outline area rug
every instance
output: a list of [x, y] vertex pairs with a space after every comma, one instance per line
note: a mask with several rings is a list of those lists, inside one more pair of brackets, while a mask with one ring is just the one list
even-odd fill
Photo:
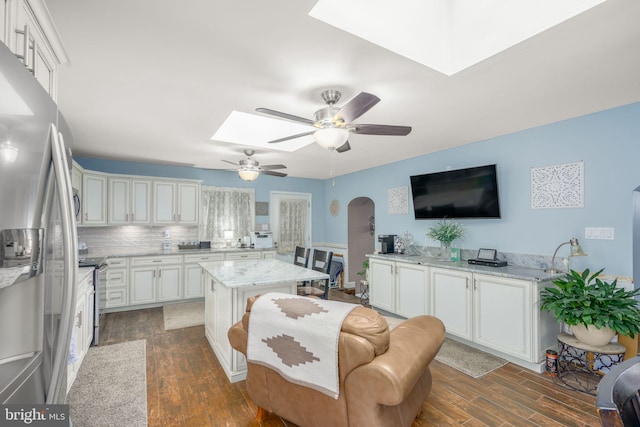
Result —
[[204, 301], [194, 301], [192, 302], [173, 304], [168, 304], [163, 306], [164, 329], [169, 330], [185, 328], [204, 324], [205, 310], [205, 306]]
[[[481, 351], [462, 343], [456, 341], [446, 337], [442, 346], [435, 359], [474, 378], [479, 378], [496, 369], [508, 363], [506, 360]], [[389, 316], [384, 316], [391, 330], [405, 319], [397, 318]]]
[[125, 426], [140, 427], [147, 426], [146, 361], [146, 339], [99, 347], [90, 347], [68, 396], [68, 402], [70, 406], [70, 416], [74, 427], [90, 427]]

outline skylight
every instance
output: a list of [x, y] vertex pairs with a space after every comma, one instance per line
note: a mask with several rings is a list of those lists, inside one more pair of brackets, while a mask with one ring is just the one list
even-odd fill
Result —
[[415, 61], [449, 76], [453, 75], [581, 13], [607, 0], [400, 0], [392, 2], [385, 0], [319, 0], [308, 15]]
[[277, 139], [314, 130], [314, 127], [304, 125], [277, 119], [270, 118], [236, 111], [232, 111], [224, 122], [211, 138], [211, 139], [235, 144], [272, 149], [291, 152], [295, 151], [314, 142], [313, 135], [293, 139], [275, 144], [270, 144], [267, 142]]

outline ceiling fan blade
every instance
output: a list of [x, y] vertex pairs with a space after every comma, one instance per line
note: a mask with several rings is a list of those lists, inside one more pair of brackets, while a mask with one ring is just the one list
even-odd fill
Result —
[[257, 112], [281, 118], [292, 121], [309, 125], [314, 127], [315, 121], [297, 116], [286, 113], [273, 110], [266, 108], [256, 108]]
[[356, 134], [378, 135], [401, 136], [406, 136], [411, 132], [412, 128], [407, 126], [381, 125], [376, 124], [356, 124], [350, 131]]
[[333, 122], [337, 124], [343, 123], [344, 124], [348, 124], [368, 111], [381, 100], [381, 99], [374, 95], [364, 92], [362, 92], [350, 101], [339, 110], [333, 118]]
[[272, 171], [262, 171], [261, 173], [265, 175], [269, 175], [279, 177], [286, 177], [287, 175], [288, 174]]
[[348, 141], [346, 141], [343, 145], [337, 148], [336, 150], [338, 153], [342, 153], [350, 150], [351, 149], [350, 145]]
[[226, 160], [221, 159], [223, 160], [221, 161], [237, 166], [239, 166], [239, 164]]
[[260, 166], [260, 169], [263, 170], [267, 171], [268, 170], [281, 169], [285, 169], [286, 167], [287, 166], [280, 164], [276, 164], [278, 165], [264, 165]]
[[267, 142], [269, 143], [277, 143], [297, 138], [313, 134], [315, 131], [314, 129], [313, 131], [301, 133], [274, 140], [270, 141]]

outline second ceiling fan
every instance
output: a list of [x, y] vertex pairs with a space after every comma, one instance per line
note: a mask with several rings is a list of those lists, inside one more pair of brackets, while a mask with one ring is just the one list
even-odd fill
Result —
[[270, 141], [268, 143], [277, 143], [313, 134], [317, 143], [324, 148], [342, 153], [351, 149], [348, 139], [349, 133], [370, 135], [407, 136], [413, 128], [406, 126], [385, 125], [377, 124], [357, 124], [353, 122], [369, 110], [381, 100], [376, 96], [363, 91], [341, 108], [335, 106], [342, 94], [336, 90], [326, 90], [320, 95], [328, 106], [316, 111], [313, 120], [266, 108], [256, 108], [257, 112], [318, 128], [313, 130]]

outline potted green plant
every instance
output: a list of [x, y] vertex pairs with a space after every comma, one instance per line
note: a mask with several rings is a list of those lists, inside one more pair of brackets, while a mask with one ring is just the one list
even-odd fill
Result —
[[450, 251], [451, 243], [456, 240], [464, 237], [464, 230], [461, 224], [454, 221], [444, 218], [437, 222], [435, 226], [429, 229], [426, 236], [431, 239], [436, 240], [440, 242], [442, 251], [441, 256], [445, 259], [450, 259]]
[[362, 264], [362, 270], [356, 273], [358, 275], [362, 277], [362, 279], [367, 280], [368, 280], [368, 273], [369, 265], [369, 261], [367, 258]]
[[553, 281], [554, 286], [548, 287], [541, 291], [541, 309], [553, 312], [557, 320], [566, 323], [579, 341], [596, 346], [603, 346], [610, 342], [615, 333], [628, 336], [632, 338], [640, 331], [640, 310], [636, 296], [640, 294], [640, 289], [629, 291], [617, 286], [617, 279], [610, 283], [603, 281], [598, 277], [604, 268], [592, 274], [587, 268], [582, 274], [572, 270], [562, 277]]

